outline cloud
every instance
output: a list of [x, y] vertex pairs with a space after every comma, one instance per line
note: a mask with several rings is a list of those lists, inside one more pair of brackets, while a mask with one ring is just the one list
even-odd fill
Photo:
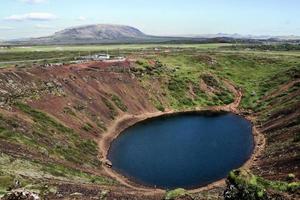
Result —
[[49, 25], [43, 24], [39, 24], [35, 25], [35, 28], [42, 29], [53, 29], [54, 27]]
[[79, 16], [77, 19], [77, 20], [82, 21], [88, 20], [87, 19], [87, 18], [83, 16]]
[[13, 27], [5, 26], [0, 26], [0, 30], [10, 30], [15, 29]]
[[19, 21], [32, 20], [41, 21], [45, 21], [52, 20], [57, 18], [54, 14], [48, 13], [36, 12], [38, 13], [29, 13], [21, 15], [12, 15], [8, 17], [4, 18], [4, 19], [8, 20]]
[[32, 4], [37, 4], [46, 2], [48, 0], [21, 0], [21, 2]]

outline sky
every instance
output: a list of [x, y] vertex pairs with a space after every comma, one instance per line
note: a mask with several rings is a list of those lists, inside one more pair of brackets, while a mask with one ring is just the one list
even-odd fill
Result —
[[31, 37], [46, 36], [68, 27], [93, 24], [119, 24], [132, 26], [139, 29], [146, 34], [157, 35], [186, 35], [209, 34], [226, 33], [231, 34], [236, 33], [245, 35], [249, 34], [256, 35], [272, 35], [276, 36], [289, 35], [300, 35], [300, 0], [105, 0], [0, 0], [0, 39], [2, 40]]

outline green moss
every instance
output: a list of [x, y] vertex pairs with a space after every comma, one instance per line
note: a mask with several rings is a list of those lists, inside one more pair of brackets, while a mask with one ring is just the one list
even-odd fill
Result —
[[295, 192], [300, 189], [300, 182], [291, 182], [293, 183], [289, 183], [287, 187], [287, 190], [290, 192]]
[[111, 99], [118, 108], [124, 112], [125, 112], [129, 109], [127, 107], [118, 96], [113, 94], [111, 97]]
[[232, 94], [228, 91], [226, 92], [222, 89], [221, 91], [217, 93], [217, 97], [222, 103], [223, 104], [229, 104], [233, 102], [234, 100], [234, 98]]
[[102, 100], [103, 102], [109, 110], [110, 112], [110, 116], [113, 120], [118, 114], [118, 113], [113, 104], [107, 99], [103, 97], [102, 96]]
[[43, 171], [48, 172], [54, 176], [58, 176], [65, 177], [73, 178], [77, 177], [82, 178], [86, 180], [91, 183], [95, 183], [107, 185], [111, 185], [114, 184], [114, 181], [110, 179], [105, 177], [95, 176], [75, 169], [67, 168], [63, 166], [59, 165], [48, 165], [43, 168]]
[[14, 105], [22, 111], [27, 114], [33, 117], [34, 121], [35, 121], [44, 125], [53, 127], [62, 132], [72, 132], [72, 129], [69, 128], [59, 123], [55, 120], [46, 114], [42, 112], [32, 108], [30, 106], [20, 102], [16, 102]]
[[115, 181], [109, 178], [101, 176], [96, 176], [76, 169], [68, 168], [62, 165], [54, 164], [49, 164], [47, 165], [43, 165], [42, 170], [43, 171], [49, 173], [54, 176], [60, 177], [64, 177], [74, 179], [76, 179], [76, 177], [81, 178], [86, 181], [92, 183], [108, 185], [112, 185], [116, 183]]
[[9, 187], [13, 185], [14, 180], [19, 180], [21, 184], [21, 187], [28, 187], [34, 185], [38, 182], [44, 177], [49, 177], [53, 176], [52, 179], [61, 180], [78, 181], [84, 183], [95, 183], [97, 184], [112, 185], [117, 183], [113, 180], [107, 177], [96, 175], [86, 172], [65, 166], [61, 164], [49, 163], [43, 163], [39, 161], [27, 159], [15, 158], [6, 154], [1, 153], [0, 156], [0, 191], [6, 191]]
[[[219, 64], [219, 68], [215, 70], [213, 69], [214, 73], [221, 77], [232, 81], [235, 85], [240, 87], [243, 91], [243, 97], [241, 103], [241, 107], [247, 109], [256, 110], [260, 110], [261, 108], [266, 106], [265, 101], [258, 101], [262, 98], [271, 92], [276, 90], [283, 84], [295, 79], [299, 74], [300, 69], [299, 60], [293, 57], [281, 57], [267, 56], [263, 54], [260, 55], [258, 54], [253, 55], [249, 54], [225, 54], [218, 56]], [[280, 94], [282, 96], [277, 98], [283, 98], [288, 95]]]
[[206, 84], [207, 85], [211, 87], [219, 88], [220, 86], [219, 80], [218, 82], [215, 78], [215, 77], [212, 76], [207, 74], [203, 74], [202, 73], [201, 78]]
[[165, 110], [164, 106], [161, 104], [155, 104], [156, 109], [162, 112], [166, 111]]
[[262, 197], [265, 193], [266, 190], [273, 190], [281, 192], [295, 192], [295, 191], [300, 189], [300, 182], [294, 182], [290, 183], [282, 181], [273, 181], [267, 180], [261, 177], [253, 175], [249, 171], [241, 170], [236, 170], [229, 173], [228, 180], [237, 187], [245, 191], [246, 192], [253, 193], [259, 197]]
[[79, 148], [81, 148], [83, 152], [97, 156], [98, 154], [98, 146], [96, 142], [92, 140], [88, 139], [89, 140], [82, 140], [79, 144]]
[[8, 190], [10, 186], [11, 187], [13, 185], [14, 177], [13, 177], [9, 175], [1, 175], [0, 173], [0, 191], [3, 191], [4, 192]]
[[18, 121], [10, 118], [6, 118], [1, 115], [0, 116], [0, 139], [1, 139], [15, 143], [18, 143], [33, 147], [37, 147], [39, 146], [37, 142], [34, 138], [32, 138], [17, 130], [19, 126]]
[[181, 108], [190, 107], [195, 105], [194, 101], [187, 95], [187, 91], [189, 90], [188, 86], [189, 80], [185, 77], [175, 76], [170, 78], [168, 85], [168, 89], [173, 100], [174, 100], [173, 104], [175, 108]]
[[6, 130], [1, 129], [3, 130], [0, 130], [0, 139], [4, 139], [5, 140], [22, 144], [34, 147], [36, 147], [38, 146], [35, 140], [21, 133], [15, 131], [4, 129]]
[[[89, 165], [95, 167], [99, 167], [100, 163], [97, 157], [98, 150], [95, 144], [89, 140], [82, 139], [74, 130], [67, 127], [63, 125], [48, 115], [38, 110], [32, 108], [28, 105], [24, 104], [20, 102], [16, 102], [15, 106], [25, 113], [32, 117], [35, 122], [33, 126], [34, 131], [32, 135], [24, 137], [18, 136], [21, 134], [13, 134], [17, 135], [19, 140], [22, 139], [22, 141], [16, 141], [16, 142], [25, 144], [32, 147], [36, 147], [38, 149], [46, 149], [49, 154], [56, 157], [60, 159], [64, 159], [71, 162], [79, 164], [84, 164]], [[86, 131], [90, 131], [93, 127], [89, 124], [85, 124], [82, 128]], [[92, 145], [88, 148], [87, 145]]]
[[136, 62], [136, 63], [139, 67], [143, 67], [144, 68], [148, 66], [148, 65], [147, 61], [142, 59], [138, 59]]
[[165, 200], [172, 200], [177, 198], [181, 196], [188, 195], [188, 193], [185, 189], [179, 188], [178, 189], [172, 190], [167, 192], [165, 196]]
[[87, 132], [89, 132], [89, 131], [93, 130], [94, 127], [89, 123], [86, 123], [80, 128]]

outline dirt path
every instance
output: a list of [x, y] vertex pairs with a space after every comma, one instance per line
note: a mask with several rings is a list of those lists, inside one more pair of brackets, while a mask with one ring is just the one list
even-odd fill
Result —
[[131, 126], [140, 121], [142, 121], [146, 119], [158, 116], [169, 113], [173, 113], [170, 111], [168, 112], [163, 112], [147, 113], [139, 115], [136, 115], [124, 114], [121, 116], [110, 125], [104, 137], [100, 140], [99, 145], [99, 149], [100, 147], [101, 154], [99, 155], [100, 159], [104, 165], [103, 168], [106, 173], [117, 181], [125, 186], [139, 191], [143, 191], [145, 195], [149, 194], [150, 195], [157, 193], [159, 194], [164, 193], [164, 190], [143, 187], [130, 182], [127, 178], [117, 173], [112, 169], [106, 166], [106, 163], [110, 163], [109, 162], [107, 158], [108, 151], [111, 143], [123, 130]]
[[[112, 122], [104, 136], [100, 140], [98, 143], [100, 151], [99, 158], [102, 162], [104, 171], [110, 176], [125, 186], [132, 189], [143, 192], [150, 195], [159, 193], [160, 194], [166, 192], [161, 189], [148, 188], [134, 183], [115, 171], [111, 168], [106, 165], [111, 164], [107, 157], [108, 152], [111, 142], [124, 130], [138, 122], [151, 118], [156, 117], [163, 115], [174, 114], [195, 111], [199, 111], [200, 112], [209, 110], [214, 111], [223, 111], [232, 112], [236, 114], [240, 114], [239, 106], [243, 96], [242, 91], [236, 88], [232, 83], [228, 81], [224, 81], [224, 83], [229, 90], [233, 93], [235, 97], [234, 101], [230, 104], [222, 106], [204, 107], [196, 108], [192, 110], [185, 110], [178, 112], [179, 111], [170, 110], [163, 112], [158, 112], [144, 113], [140, 115], [136, 115], [124, 114], [118, 117], [118, 119]], [[253, 134], [255, 141], [255, 146], [254, 151], [251, 157], [241, 168], [248, 169], [253, 165], [254, 165], [258, 157], [260, 157], [265, 146], [265, 139], [263, 135], [259, 133], [259, 132], [255, 126], [253, 126]], [[199, 192], [217, 187], [225, 186], [225, 179], [222, 179], [206, 186], [196, 189], [189, 191], [192, 193]], [[253, 121], [254, 119], [250, 117], [247, 117], [248, 120]]]
[[229, 91], [233, 93], [235, 97], [233, 102], [227, 105], [212, 107], [212, 109], [219, 110], [221, 110], [231, 112], [238, 114], [240, 113], [239, 109], [238, 108], [242, 99], [243, 93], [242, 95], [242, 91], [238, 89], [230, 82], [226, 80], [223, 80], [223, 82], [225, 85], [229, 90]]
[[227, 88], [233, 93], [235, 97], [234, 102], [226, 106], [229, 110], [230, 111], [239, 112], [238, 109], [239, 106], [242, 99], [242, 97], [243, 95], [241, 90], [236, 88], [232, 83], [226, 80], [223, 81]]

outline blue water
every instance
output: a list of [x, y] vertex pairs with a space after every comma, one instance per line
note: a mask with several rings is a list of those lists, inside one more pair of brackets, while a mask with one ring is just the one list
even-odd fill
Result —
[[141, 122], [127, 129], [113, 142], [109, 151], [108, 158], [113, 163], [113, 169], [134, 181], [141, 184], [160, 188], [171, 189], [181, 187], [190, 189], [206, 185], [213, 182], [226, 177], [230, 170], [238, 168], [249, 159], [252, 153], [254, 141], [253, 140], [251, 123], [243, 118], [234, 114], [228, 113], [224, 114], [212, 115], [194, 114], [185, 114], [155, 118]]

